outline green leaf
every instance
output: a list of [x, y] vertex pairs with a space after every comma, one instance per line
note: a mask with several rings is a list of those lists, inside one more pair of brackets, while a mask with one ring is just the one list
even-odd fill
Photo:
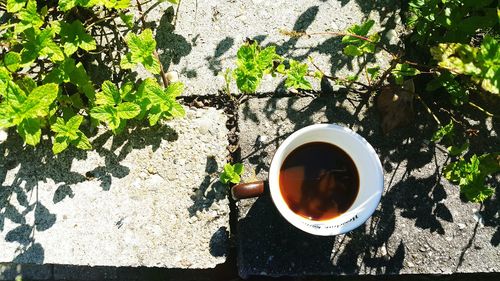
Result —
[[142, 94], [143, 98], [145, 98], [149, 100], [152, 104], [160, 104], [166, 101], [169, 101], [173, 98], [167, 94], [155, 80], [151, 79], [146, 79], [143, 83], [143, 87], [144, 89]]
[[27, 118], [29, 119], [24, 119], [17, 127], [17, 131], [26, 143], [26, 144], [34, 146], [38, 144], [40, 142], [41, 132], [40, 124], [39, 120], [31, 118]]
[[132, 29], [134, 26], [134, 18], [133, 14], [129, 13], [125, 14], [127, 13], [120, 12], [122, 13], [119, 13], [120, 18], [125, 24], [128, 28]]
[[69, 141], [68, 137], [62, 136], [57, 136], [54, 138], [52, 150], [54, 154], [58, 154], [65, 150], [69, 145]]
[[454, 124], [451, 120], [450, 123], [442, 127], [437, 131], [436, 131], [431, 139], [432, 142], [438, 142], [444, 137], [453, 135], [454, 131]]
[[27, 29], [31, 28], [38, 29], [43, 25], [44, 21], [40, 16], [37, 10], [37, 4], [36, 0], [28, 0], [27, 3], [26, 8], [23, 8], [17, 12], [17, 18], [21, 21], [16, 24], [14, 29], [16, 33], [20, 33]]
[[468, 92], [455, 80], [455, 76], [448, 71], [444, 71], [443, 73], [436, 78], [432, 80], [427, 84], [426, 89], [428, 91], [434, 91], [440, 88], [444, 88], [449, 95], [450, 100], [452, 104], [456, 106], [464, 104], [468, 101]]
[[479, 49], [479, 52], [483, 61], [488, 62], [499, 64], [500, 64], [500, 44], [492, 37], [488, 35], [486, 35], [483, 39], [483, 40]]
[[124, 9], [128, 8], [130, 5], [130, 0], [94, 0], [96, 5], [99, 5], [104, 6], [109, 9], [118, 9], [116, 10]]
[[404, 77], [417, 76], [415, 75], [421, 74], [419, 70], [409, 66], [408, 64], [400, 64], [398, 63], [394, 69], [391, 72], [393, 75], [397, 84], [402, 85], [404, 81]]
[[67, 121], [66, 125], [69, 131], [78, 131], [81, 124], [83, 120], [83, 116], [81, 115], [76, 115], [72, 117]]
[[71, 144], [81, 149], [90, 149], [91, 147], [90, 143], [88, 139], [79, 129], [80, 126], [83, 120], [83, 116], [79, 115], [75, 115], [66, 122], [61, 118], [58, 117], [55, 123], [51, 125], [51, 130], [57, 133], [56, 134], [53, 144], [53, 152], [56, 154], [61, 152], [67, 148]]
[[16, 72], [19, 67], [19, 65], [21, 61], [21, 57], [19, 53], [11, 51], [11, 52], [6, 53], [3, 59], [3, 63], [6, 69], [7, 69], [12, 72]]
[[11, 13], [15, 13], [21, 10], [25, 5], [27, 1], [28, 0], [7, 0], [7, 12]]
[[244, 93], [252, 93], [256, 92], [262, 78], [261, 77], [258, 73], [246, 71], [237, 68], [236, 70], [235, 68], [234, 74], [236, 77], [236, 83], [239, 90]]
[[268, 71], [272, 68], [273, 64], [273, 61], [276, 57], [275, 46], [269, 46], [264, 49], [258, 52], [257, 54], [256, 61], [259, 69], [263, 71]]
[[24, 119], [40, 117], [44, 117], [48, 115], [50, 106], [55, 100], [57, 96], [58, 92], [58, 85], [53, 83], [49, 83], [38, 87], [33, 90], [19, 108], [18, 118], [21, 120]]
[[120, 124], [120, 120], [118, 116], [117, 110], [112, 106], [108, 105], [100, 105], [102, 106], [97, 106], [91, 109], [90, 114], [92, 117], [107, 124], [109, 128], [113, 130], [118, 128]]
[[370, 77], [372, 80], [377, 78], [378, 77], [380, 72], [380, 67], [378, 66], [374, 66], [376, 67], [368, 68], [367, 67], [367, 71], [370, 76]]
[[450, 156], [457, 156], [461, 154], [469, 148], [469, 144], [467, 141], [460, 146], [453, 145], [448, 147], [447, 149]]
[[180, 82], [175, 82], [170, 84], [169, 84], [165, 92], [166, 94], [172, 98], [176, 98], [177, 97], [183, 92], [184, 88], [184, 84]]
[[64, 119], [58, 117], [56, 120], [56, 121], [53, 125], [52, 123], [51, 129], [53, 132], [60, 133], [64, 134], [65, 133], [67, 129], [65, 124]]
[[234, 166], [234, 172], [239, 175], [243, 174], [244, 170], [244, 168], [243, 164], [239, 163], [236, 163]]
[[78, 148], [84, 150], [88, 150], [92, 149], [92, 146], [89, 140], [86, 135], [79, 131], [80, 132], [77, 132], [78, 137], [76, 140], [72, 141], [72, 145], [73, 144]]
[[233, 74], [235, 78], [238, 89], [242, 92], [247, 93], [252, 93], [256, 91], [260, 83], [262, 78], [265, 73], [271, 73], [273, 70], [273, 65], [275, 60], [279, 61], [283, 59], [275, 53], [275, 46], [270, 46], [262, 50], [256, 41], [252, 43], [246, 43], [240, 47], [237, 53], [237, 67], [234, 71]]
[[123, 84], [119, 91], [120, 91], [120, 96], [122, 100], [129, 101], [136, 101], [136, 92], [134, 88], [134, 84], [131, 82], [127, 82]]
[[107, 80], [105, 81], [104, 81], [101, 87], [102, 91], [96, 94], [96, 104], [101, 105], [115, 105], [120, 103], [121, 101], [121, 96], [118, 87], [108, 80]]
[[79, 48], [88, 51], [96, 49], [96, 42], [92, 36], [87, 33], [82, 23], [78, 19], [69, 24], [62, 22], [61, 27], [60, 33], [61, 39], [64, 44], [64, 53], [68, 56], [72, 55]]
[[118, 114], [118, 117], [122, 119], [131, 119], [137, 116], [141, 111], [139, 105], [129, 102], [125, 102], [119, 104], [116, 109]]
[[29, 64], [39, 57], [47, 56], [51, 61], [55, 62], [64, 60], [64, 54], [57, 44], [53, 40], [53, 33], [51, 29], [45, 29], [38, 33], [32, 28], [25, 30], [24, 34], [27, 40], [21, 53], [21, 59], [23, 64]]
[[285, 82], [285, 86], [289, 88], [309, 90], [313, 89], [310, 83], [310, 82], [306, 80], [305, 75], [307, 74], [308, 68], [307, 64], [303, 63], [301, 63], [292, 59], [291, 61], [290, 59], [290, 68], [288, 72], [287, 78]]
[[76, 6], [87, 7], [95, 4], [94, 3], [92, 0], [59, 0], [58, 5], [59, 9], [62, 11], [67, 11], [71, 9]]
[[33, 91], [37, 86], [36, 82], [30, 77], [26, 76], [16, 81], [16, 84], [25, 92], [29, 93]]
[[[366, 37], [366, 36], [375, 23], [374, 20], [367, 20], [367, 21], [360, 25], [356, 25], [356, 24], [349, 28], [348, 27], [348, 32], [357, 35], [361, 36]], [[354, 43], [359, 44], [363, 42], [365, 40], [352, 36], [347, 35], [342, 38], [342, 42], [346, 44], [352, 44]]]
[[95, 89], [85, 69], [81, 63], [75, 64], [74, 59], [70, 58], [66, 58], [64, 61], [60, 62], [58, 66], [53, 69], [44, 79], [45, 82], [50, 82], [59, 84], [62, 83], [67, 83], [69, 82], [76, 86], [80, 92], [85, 94], [89, 101], [91, 105], [95, 103]]
[[152, 126], [156, 125], [162, 116], [163, 114], [162, 110], [159, 104], [154, 104], [156, 105], [151, 106], [148, 116], [148, 118], [150, 126]]
[[476, 202], [482, 202], [493, 195], [494, 191], [491, 187], [486, 185], [485, 182], [486, 177], [500, 171], [500, 153], [489, 153], [478, 157], [474, 153], [468, 161], [462, 158], [461, 159], [446, 166], [443, 172], [445, 177], [453, 183], [458, 183], [460, 187], [460, 191], [471, 201]]
[[224, 171], [220, 174], [219, 178], [220, 180], [223, 184], [227, 184], [230, 182], [236, 184], [240, 182], [241, 180], [241, 175], [244, 171], [244, 167], [241, 163], [237, 163], [233, 165], [232, 166], [229, 162], [224, 167]]
[[159, 74], [160, 70], [160, 63], [156, 57], [153, 54], [156, 48], [156, 42], [150, 29], [145, 29], [141, 34], [137, 35], [132, 33], [128, 33], [125, 40], [130, 50], [130, 54], [127, 54], [122, 60], [120, 64], [122, 68], [131, 68], [138, 63], [140, 63], [149, 71], [154, 74]]
[[351, 45], [347, 45], [345, 48], [344, 46], [343, 53], [346, 55], [354, 57], [359, 56], [363, 54], [363, 50], [362, 52], [357, 46]]
[[184, 107], [180, 104], [176, 102], [173, 102], [169, 113], [170, 113], [171, 116], [175, 118], [182, 117], [186, 116], [185, 115], [185, 112]]

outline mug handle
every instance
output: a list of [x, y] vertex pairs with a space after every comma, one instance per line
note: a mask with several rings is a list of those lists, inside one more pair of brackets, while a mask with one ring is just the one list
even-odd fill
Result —
[[258, 197], [264, 193], [264, 189], [265, 183], [264, 181], [254, 181], [256, 182], [242, 183], [238, 184], [232, 187], [231, 192], [233, 199], [237, 200], [240, 199], [244, 199], [249, 198]]

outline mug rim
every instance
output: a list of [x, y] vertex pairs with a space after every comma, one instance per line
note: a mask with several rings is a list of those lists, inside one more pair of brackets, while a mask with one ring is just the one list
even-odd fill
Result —
[[[274, 204], [282, 216], [291, 224], [305, 232], [316, 235], [323, 236], [329, 236], [336, 235], [348, 232], [360, 226], [370, 217], [376, 209], [380, 201], [384, 185], [383, 170], [380, 160], [373, 147], [360, 135], [346, 127], [334, 124], [316, 124], [307, 126], [296, 131], [286, 138], [279, 146], [272, 159], [269, 172], [269, 181], [270, 193]], [[355, 199], [349, 209], [338, 216], [331, 219], [319, 221], [311, 220], [303, 217], [292, 211], [286, 203], [281, 193], [279, 185], [279, 174], [282, 163], [288, 154], [296, 148], [295, 146], [287, 155], [283, 155], [285, 151], [298, 137], [316, 130], [331, 130], [344, 135], [358, 142], [364, 149], [364, 153], [368, 154], [370, 161], [368, 164], [374, 173], [370, 175], [374, 181], [370, 183], [374, 186], [372, 193], [373, 193], [363, 205], [353, 208], [361, 192], [361, 185]], [[354, 159], [358, 173], [360, 173], [359, 166]], [[305, 141], [297, 146], [307, 143], [314, 141]], [[278, 158], [284, 159], [278, 164]], [[329, 142], [335, 145], [335, 142]]]

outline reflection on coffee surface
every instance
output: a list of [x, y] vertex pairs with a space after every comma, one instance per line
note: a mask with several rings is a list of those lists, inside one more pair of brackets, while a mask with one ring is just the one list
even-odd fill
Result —
[[302, 145], [296, 148], [287, 156], [282, 165], [280, 170], [279, 179], [280, 190], [282, 195], [290, 209], [300, 216], [317, 221], [332, 219], [347, 211], [353, 203], [357, 195], [359, 188], [359, 177], [357, 169], [353, 161], [347, 153], [340, 148], [332, 144], [323, 142], [310, 142]]

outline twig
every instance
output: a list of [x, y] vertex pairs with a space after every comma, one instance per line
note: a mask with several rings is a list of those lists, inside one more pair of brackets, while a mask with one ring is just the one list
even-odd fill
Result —
[[368, 73], [366, 65], [364, 67], [365, 74], [369, 85], [371, 87], [372, 85], [370, 77]]
[[355, 84], [363, 87], [367, 89], [365, 90], [370, 90], [371, 88], [371, 86], [365, 84], [357, 81], [351, 81], [338, 77], [330, 75], [325, 74], [324, 71], [315, 64], [312, 58], [309, 60], [314, 67], [325, 77], [330, 80], [335, 81], [342, 81], [340, 82]]
[[[182, 2], [182, 0], [179, 0], [178, 4], [177, 5], [176, 11], [174, 17], [175, 15], [174, 19], [173, 24], [174, 30], [176, 26], [179, 13], [180, 6]], [[197, 6], [197, 1], [196, 4]]]
[[497, 118], [500, 116], [497, 116], [491, 113], [474, 103], [469, 101], [468, 104], [473, 107], [481, 111], [486, 115], [490, 117], [494, 117]]
[[101, 18], [93, 22], [86, 26], [86, 30], [90, 30], [90, 28], [97, 24], [105, 21], [109, 19], [113, 19], [117, 17], [115, 15], [111, 15], [103, 18]]
[[373, 87], [375, 89], [379, 89], [384, 81], [388, 78], [387, 77], [396, 66], [397, 66], [398, 62], [397, 60], [393, 60], [390, 67], [383, 72], [383, 73], [377, 82]]
[[[156, 2], [152, 5], [141, 15], [139, 20], [141, 20], [142, 21], [145, 17], [151, 10], [155, 8], [160, 4], [163, 3], [159, 1], [157, 2]], [[146, 3], [142, 3], [143, 5]]]
[[419, 100], [426, 110], [434, 119], [439, 126], [441, 126], [441, 123], [439, 119], [438, 118], [428, 106], [418, 94], [415, 94], [416, 98], [417, 99]]
[[[163, 66], [161, 62], [158, 54], [156, 48], [153, 52], [154, 57], [158, 60], [160, 68], [160, 75], [165, 88], [168, 87], [169, 83], [164, 70]], [[138, 10], [141, 14], [140, 20], [141, 20], [142, 25], [141, 29], [143, 30], [146, 24], [145, 20], [143, 16], [144, 15], [142, 9], [141, 2], [140, 4], [139, 0], [136, 0]]]

